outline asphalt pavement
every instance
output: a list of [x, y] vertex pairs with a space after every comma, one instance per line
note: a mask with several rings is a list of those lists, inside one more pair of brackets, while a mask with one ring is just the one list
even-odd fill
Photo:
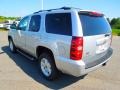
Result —
[[69, 75], [61, 74], [60, 78], [54, 81], [48, 81], [44, 79], [39, 71], [37, 64], [37, 62], [33, 61], [31, 61], [25, 57], [19, 54], [13, 54], [9, 51], [7, 37], [7, 32], [0, 32], [0, 48], [1, 46], [0, 55], [0, 90], [47, 90], [52, 89], [59, 90], [57, 89], [74, 90], [120, 90], [120, 37], [114, 36], [113, 37], [112, 47], [114, 51], [113, 55], [111, 59], [107, 64], [105, 67], [100, 68], [97, 70], [90, 73], [84, 77], [81, 77], [77, 78]]

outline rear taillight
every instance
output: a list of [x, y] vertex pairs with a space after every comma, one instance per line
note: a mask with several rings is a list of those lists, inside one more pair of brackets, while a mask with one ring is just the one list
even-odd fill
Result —
[[75, 60], [81, 60], [82, 59], [83, 49], [83, 37], [72, 37], [71, 46], [70, 55], [70, 59]]

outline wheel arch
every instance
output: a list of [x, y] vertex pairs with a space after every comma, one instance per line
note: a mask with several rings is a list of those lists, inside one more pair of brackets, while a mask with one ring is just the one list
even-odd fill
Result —
[[55, 60], [54, 56], [53, 51], [50, 49], [46, 47], [42, 46], [37, 46], [36, 50], [36, 54], [37, 58], [43, 53], [46, 52], [50, 54], [51, 56], [52, 54], [52, 56]]

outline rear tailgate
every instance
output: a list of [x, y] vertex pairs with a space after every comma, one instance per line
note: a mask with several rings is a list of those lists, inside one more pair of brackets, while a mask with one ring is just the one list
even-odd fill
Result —
[[103, 62], [104, 59], [101, 58], [104, 58], [106, 56], [110, 47], [111, 41], [111, 29], [109, 24], [102, 14], [95, 13], [89, 14], [90, 12], [88, 14], [88, 11], [86, 15], [84, 12], [84, 14], [79, 13], [80, 18], [83, 30], [83, 37], [84, 41], [83, 48], [83, 58], [82, 58], [86, 65], [87, 65], [86, 68], [89, 68], [98, 64], [102, 62]]

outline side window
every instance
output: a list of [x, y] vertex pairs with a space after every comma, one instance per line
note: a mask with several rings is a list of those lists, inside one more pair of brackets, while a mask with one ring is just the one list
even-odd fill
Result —
[[26, 17], [22, 19], [18, 25], [18, 29], [21, 30], [25, 31], [28, 25], [29, 21], [29, 17]]
[[58, 34], [62, 35], [66, 35], [71, 36], [72, 34], [72, 29], [71, 18], [71, 14], [69, 13], [57, 13], [55, 14], [47, 14], [46, 17], [46, 24], [45, 22], [46, 28], [46, 32], [49, 33]]
[[41, 16], [39, 15], [35, 15], [31, 17], [31, 19], [29, 27], [29, 31], [38, 32], [40, 28]]

